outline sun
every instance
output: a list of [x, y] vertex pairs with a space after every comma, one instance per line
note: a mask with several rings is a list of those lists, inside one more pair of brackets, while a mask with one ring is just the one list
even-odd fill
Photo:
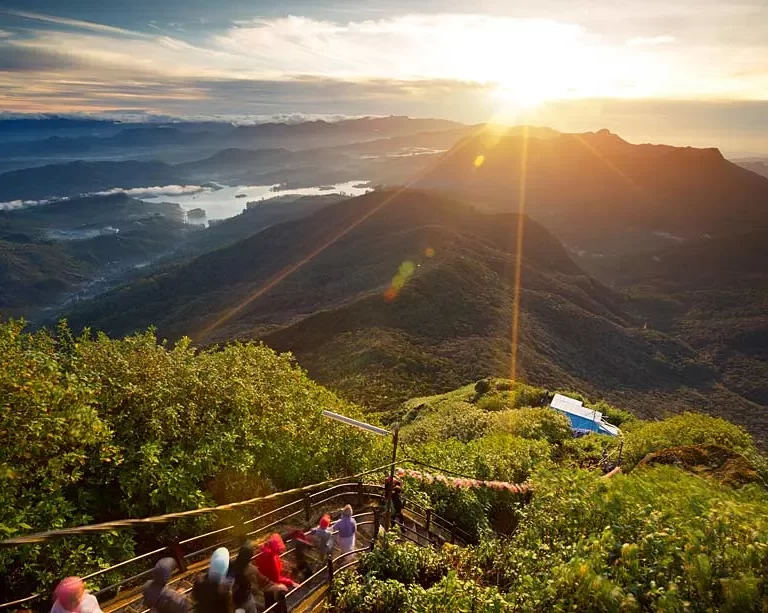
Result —
[[531, 109], [545, 102], [562, 98], [565, 92], [554, 84], [541, 80], [537, 82], [520, 82], [512, 84], [498, 84], [493, 91], [493, 95], [494, 99], [498, 100], [501, 106], [509, 106], [516, 107], [521, 110]]

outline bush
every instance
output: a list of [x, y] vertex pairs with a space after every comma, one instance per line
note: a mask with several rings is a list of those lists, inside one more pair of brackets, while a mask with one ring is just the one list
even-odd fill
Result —
[[768, 559], [768, 493], [753, 485], [738, 491], [716, 485], [671, 467], [660, 467], [605, 480], [583, 471], [569, 469], [536, 474], [537, 489], [516, 534], [508, 541], [495, 540], [454, 558], [463, 576], [491, 578], [518, 610], [682, 610], [693, 605], [693, 610], [759, 611], [768, 595], [762, 578]]
[[613, 406], [603, 401], [600, 401], [596, 403], [589, 403], [589, 407], [602, 413], [605, 420], [609, 423], [616, 426], [622, 426], [637, 421], [637, 418], [631, 413], [625, 410]]
[[402, 429], [403, 441], [413, 443], [425, 443], [431, 441], [443, 441], [449, 439], [455, 439], [465, 443], [482, 437], [491, 430], [491, 416], [468, 403], [454, 403], [449, 406], [420, 417]]
[[615, 462], [618, 458], [618, 452], [621, 440], [611, 436], [591, 433], [586, 435], [565, 440], [558, 451], [558, 461], [564, 465], [573, 465], [585, 468], [598, 466], [602, 458], [603, 448], [607, 450], [610, 455], [610, 461]]
[[564, 414], [549, 408], [524, 408], [505, 411], [495, 415], [494, 429], [501, 433], [513, 435], [528, 439], [542, 439], [552, 443], [560, 443], [572, 437], [572, 433], [570, 421]]
[[658, 422], [646, 422], [626, 432], [624, 455], [626, 466], [633, 467], [649, 453], [668, 448], [686, 445], [715, 444], [749, 456], [756, 456], [751, 436], [742, 428], [725, 420], [701, 414], [691, 413], [684, 413]]
[[395, 534], [391, 532], [384, 535], [372, 552], [365, 555], [360, 565], [360, 571], [363, 575], [372, 576], [382, 581], [392, 579], [405, 584], [417, 584], [427, 588], [440, 580], [449, 570], [447, 564], [440, 554], [429, 548], [423, 548], [409, 542], [398, 542]]
[[[360, 567], [361, 576], [350, 572], [342, 573], [335, 578], [332, 588], [333, 605], [328, 605], [327, 609], [344, 613], [384, 613], [439, 612], [449, 610], [487, 613], [507, 611], [511, 610], [498, 590], [492, 587], [483, 587], [472, 581], [460, 579], [455, 572], [449, 572], [448, 557], [433, 550], [395, 541], [391, 534], [386, 536], [380, 546], [363, 556]], [[421, 572], [403, 574], [402, 564], [412, 571], [417, 566], [421, 566]], [[430, 580], [420, 580], [426, 570]], [[418, 561], [419, 556], [429, 562]]]
[[[351, 428], [330, 424], [320, 415], [323, 408], [361, 417], [361, 411], [314, 383], [290, 359], [256, 343], [234, 344], [218, 349], [198, 351], [185, 339], [173, 346], [159, 344], [151, 331], [122, 339], [73, 337], [63, 324], [55, 336], [47, 332], [24, 333], [22, 323], [0, 324], [0, 499], [13, 502], [0, 507], [0, 531], [4, 535], [197, 508], [244, 494], [243, 489], [258, 484], [262, 491], [284, 489], [367, 468], [383, 443]], [[132, 556], [133, 542], [129, 533], [99, 537], [74, 537], [58, 544], [0, 551], [0, 575], [7, 579], [0, 590], [0, 602], [50, 587], [50, 583], [65, 573], [82, 574]], [[199, 523], [179, 522], [142, 536], [145, 545], [199, 528]], [[226, 499], [213, 500], [212, 491]]]
[[408, 587], [393, 579], [383, 581], [373, 576], [362, 579], [352, 571], [347, 571], [335, 577], [331, 590], [334, 604], [326, 609], [338, 613], [398, 613], [406, 611], [409, 598]]

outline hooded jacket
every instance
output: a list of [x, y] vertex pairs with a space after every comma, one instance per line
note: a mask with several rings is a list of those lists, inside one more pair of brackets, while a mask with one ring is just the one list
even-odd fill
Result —
[[269, 580], [275, 583], [284, 585], [288, 587], [292, 587], [296, 585], [290, 577], [282, 575], [282, 561], [279, 554], [286, 549], [279, 535], [272, 535], [262, 547], [260, 552], [255, 561], [256, 569]]
[[55, 601], [50, 613], [102, 613], [97, 600], [95, 596], [85, 591], [85, 587], [83, 581], [78, 577], [68, 577], [60, 582], [55, 591]]
[[75, 609], [71, 610], [67, 609], [57, 600], [54, 604], [51, 610], [51, 613], [102, 613], [98, 602], [95, 596], [89, 593], [86, 593], [81, 600]]
[[341, 538], [349, 538], [355, 535], [357, 526], [356, 521], [353, 517], [346, 515], [342, 515], [342, 517], [336, 522], [334, 527], [338, 530], [338, 536]]
[[226, 548], [218, 548], [211, 557], [211, 564], [207, 572], [198, 574], [193, 585], [193, 595], [195, 599], [195, 610], [199, 613], [230, 613], [234, 612], [232, 591], [233, 581], [227, 574], [229, 563], [229, 554]]
[[152, 571], [152, 579], [145, 584], [142, 590], [145, 606], [158, 613], [188, 613], [189, 605], [185, 597], [166, 585], [176, 567], [176, 563], [172, 558], [166, 557], [158, 561]]

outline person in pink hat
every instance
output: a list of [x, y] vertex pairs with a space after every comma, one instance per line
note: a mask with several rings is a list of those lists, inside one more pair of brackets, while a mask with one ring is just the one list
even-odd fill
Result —
[[55, 600], [50, 613], [102, 613], [96, 597], [85, 590], [84, 582], [78, 577], [68, 577], [60, 582], [54, 592]]

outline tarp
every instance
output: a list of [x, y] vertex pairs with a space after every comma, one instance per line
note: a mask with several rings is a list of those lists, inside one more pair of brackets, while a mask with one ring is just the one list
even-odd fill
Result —
[[560, 394], [556, 394], [550, 404], [550, 407], [562, 412], [569, 418], [573, 430], [579, 433], [587, 433], [592, 432], [615, 436], [620, 436], [620, 429], [603, 420], [603, 414], [599, 411], [584, 407], [582, 402], [576, 399]]

